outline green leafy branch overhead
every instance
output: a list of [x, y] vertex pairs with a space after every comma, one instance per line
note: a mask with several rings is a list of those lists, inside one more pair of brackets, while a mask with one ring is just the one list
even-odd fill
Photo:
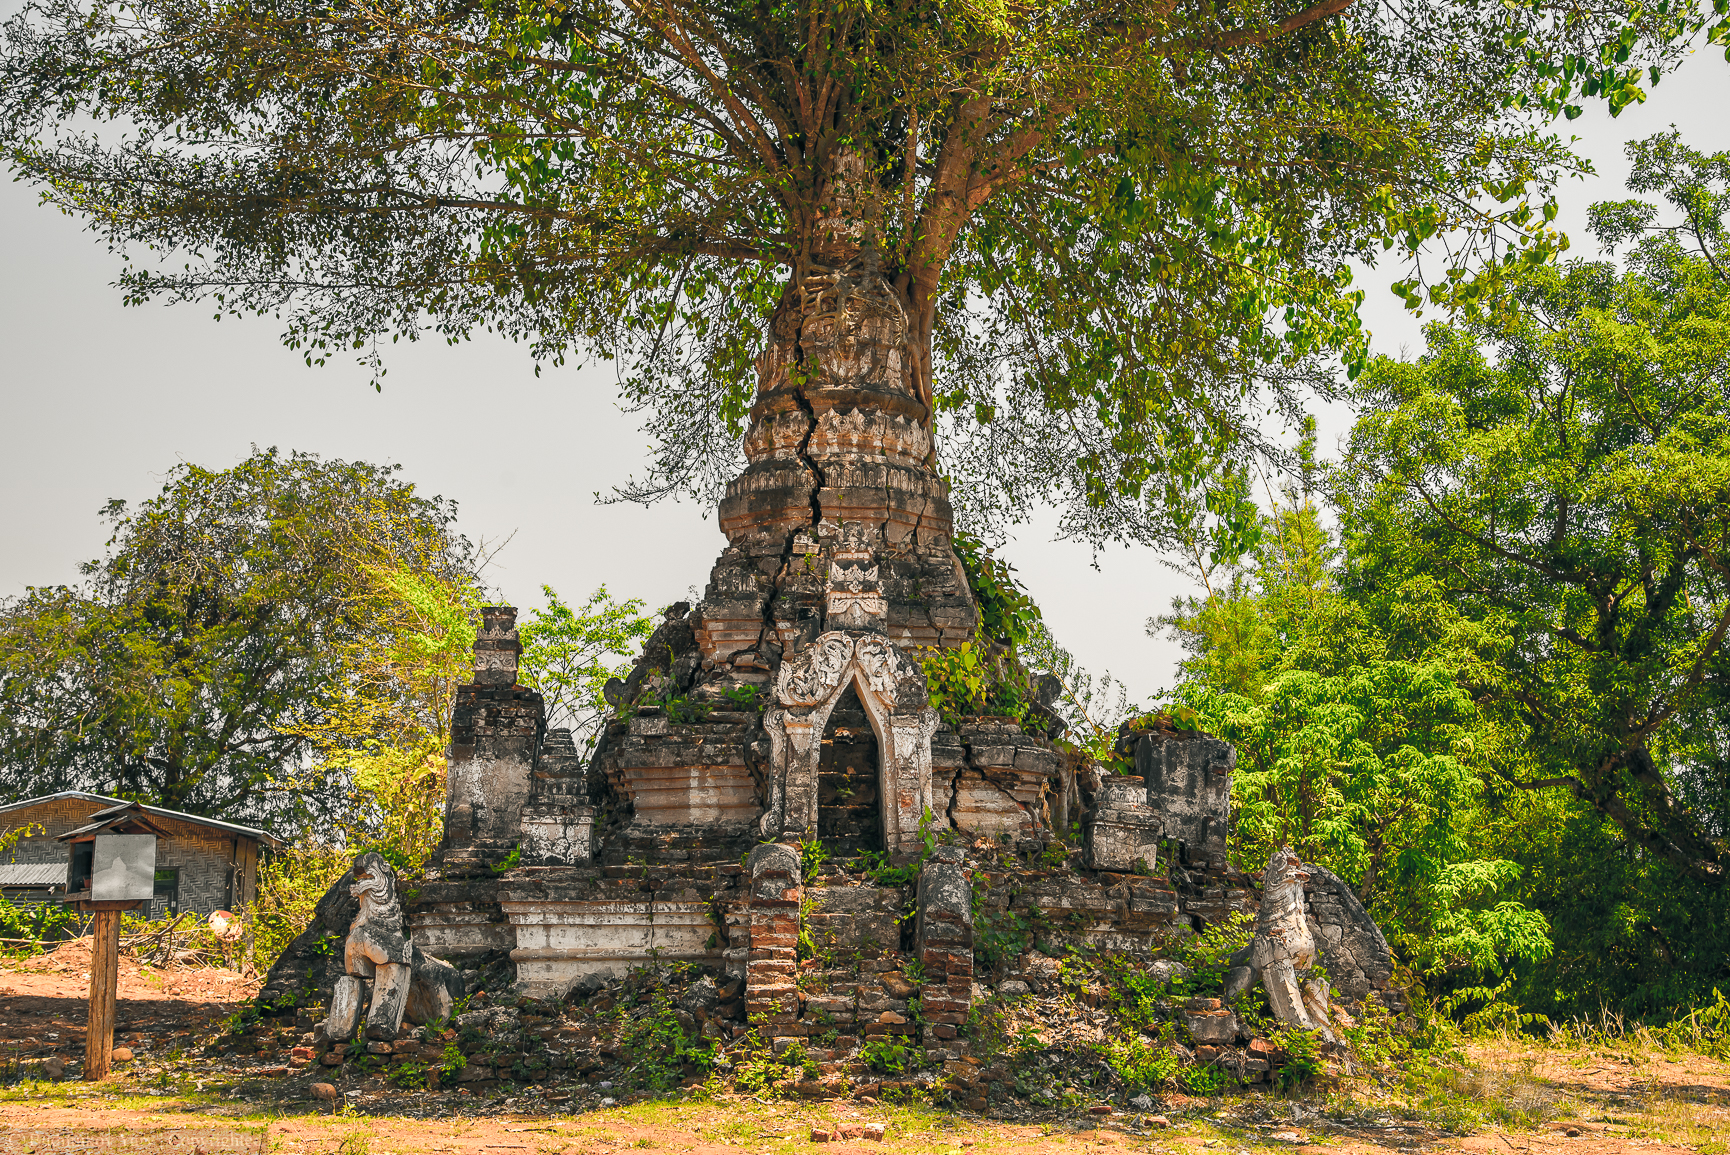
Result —
[[1560, 244], [1548, 226], [1554, 181], [1579, 166], [1546, 121], [1586, 96], [1621, 107], [1712, 22], [1691, 9], [1479, 0], [1290, 0], [985, 6], [941, 0], [786, 5], [582, 0], [372, 3], [287, 10], [238, 0], [30, 0], [0, 38], [0, 146], [12, 168], [134, 260], [120, 278], [128, 301], [179, 300], [282, 318], [285, 342], [315, 364], [352, 351], [379, 372], [389, 341], [500, 332], [555, 365], [572, 355], [619, 362], [623, 398], [658, 438], [651, 471], [625, 494], [715, 493], [734, 472], [768, 324], [839, 232], [858, 238], [905, 317], [907, 383], [951, 441], [949, 467], [965, 509], [986, 522], [1056, 499], [1072, 534], [1160, 538], [1168, 499], [1203, 485], [1223, 459], [1261, 442], [1257, 416], [1332, 385], [1327, 365], [1365, 363], [1349, 263], [1440, 239], [1452, 243], [1430, 299], [1470, 303]]

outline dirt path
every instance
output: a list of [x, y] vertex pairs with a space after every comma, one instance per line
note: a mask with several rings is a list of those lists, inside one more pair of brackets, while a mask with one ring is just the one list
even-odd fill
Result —
[[[599, 1110], [572, 1117], [520, 1114], [415, 1118], [310, 1111], [290, 1116], [239, 1115], [244, 1108], [175, 1101], [141, 1105], [126, 1095], [95, 1102], [76, 1088], [71, 1095], [0, 1103], [0, 1153], [32, 1146], [38, 1155], [57, 1151], [44, 1137], [54, 1132], [89, 1137], [102, 1133], [159, 1137], [165, 1152], [172, 1136], [232, 1134], [231, 1144], [204, 1146], [207, 1153], [260, 1150], [348, 1155], [483, 1155], [521, 1151], [530, 1155], [613, 1155], [620, 1152], [653, 1151], [676, 1155], [721, 1155], [815, 1149], [837, 1155], [932, 1155], [947, 1152], [987, 1155], [1098, 1155], [1115, 1149], [1171, 1153], [1296, 1151], [1300, 1155], [1389, 1155], [1416, 1150], [1574, 1155], [1711, 1155], [1724, 1149], [1722, 1124], [1704, 1141], [1695, 1134], [1669, 1139], [1633, 1130], [1573, 1121], [1526, 1129], [1500, 1128], [1463, 1138], [1445, 1137], [1414, 1143], [1408, 1130], [1384, 1142], [1363, 1133], [1345, 1135], [1333, 1127], [1284, 1124], [1240, 1126], [1210, 1119], [1174, 1119], [1171, 1130], [1142, 1131], [1128, 1118], [1104, 1120], [1102, 1126], [1020, 1125], [969, 1119], [931, 1110], [859, 1105], [760, 1104], [749, 1101], [644, 1104]], [[812, 1144], [811, 1128], [835, 1129], [847, 1122], [887, 1124], [884, 1142], [847, 1141]]]
[[[88, 1001], [90, 939], [78, 939], [38, 958], [0, 962], [0, 1056], [12, 1061], [40, 1060], [56, 1054], [68, 1060], [82, 1057]], [[124, 957], [120, 961], [117, 1043], [140, 1051], [168, 1052], [176, 1046], [189, 1047], [197, 1036], [206, 1034], [256, 992], [256, 983], [233, 971], [204, 967], [155, 969]]]

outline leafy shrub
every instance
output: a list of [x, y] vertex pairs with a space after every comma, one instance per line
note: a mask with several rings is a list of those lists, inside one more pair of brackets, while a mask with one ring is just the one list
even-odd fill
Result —
[[1325, 1070], [1315, 1035], [1311, 1031], [1282, 1027], [1275, 1031], [1271, 1040], [1285, 1056], [1279, 1063], [1274, 1076], [1275, 1086], [1282, 1090], [1298, 1086]]
[[[518, 632], [523, 646], [518, 674], [523, 683], [539, 691], [546, 700], [549, 726], [568, 726], [579, 751], [590, 751], [610, 710], [603, 691], [609, 679], [628, 677], [639, 647], [654, 633], [656, 617], [643, 614], [644, 603], [636, 597], [617, 602], [602, 585], [580, 604], [566, 604], [551, 586], [542, 586], [548, 607], [530, 611]], [[674, 721], [683, 721], [683, 700], [667, 711]]]
[[971, 900], [974, 922], [974, 955], [976, 965], [984, 970], [993, 970], [1001, 963], [1013, 960], [1034, 945], [1041, 929], [1049, 926], [1049, 921], [1042, 910], [1035, 908], [1026, 914], [1011, 909], [995, 910], [988, 904], [990, 881], [985, 875], [973, 880]]
[[1410, 1058], [1415, 1048], [1439, 1052], [1447, 1049], [1443, 1040], [1423, 1037], [1422, 1023], [1416, 1014], [1402, 1029], [1396, 1029], [1396, 1019], [1374, 999], [1367, 999], [1356, 1009], [1354, 1025], [1342, 1031], [1353, 1052], [1364, 1062], [1374, 1067]]
[[954, 534], [953, 545], [980, 613], [980, 629], [984, 635], [1007, 645], [1018, 646], [1026, 643], [1033, 628], [1042, 618], [1041, 612], [1023, 586], [1013, 577], [1014, 567], [996, 557], [979, 537], [965, 532]]
[[76, 933], [77, 914], [57, 903], [27, 904], [16, 904], [0, 896], [0, 938], [20, 941], [1, 944], [7, 952], [36, 953], [41, 949], [36, 943], [56, 941]]
[[422, 1088], [426, 1083], [426, 1067], [418, 1062], [411, 1061], [394, 1066], [388, 1071], [386, 1078], [392, 1084], [403, 1089]]
[[735, 711], [754, 710], [760, 713], [766, 708], [768, 700], [758, 687], [747, 685], [738, 685], [725, 690], [723, 695]]
[[956, 724], [964, 717], [983, 713], [990, 670], [971, 641], [954, 648], [921, 647], [920, 659], [927, 681], [930, 704], [947, 723]]
[[773, 1059], [757, 1028], [753, 1027], [746, 1036], [743, 1045], [743, 1056], [736, 1060], [733, 1073], [735, 1085], [741, 1090], [749, 1094], [756, 1094], [772, 1088], [778, 1082], [788, 1077], [787, 1067]]
[[1230, 1086], [1234, 1081], [1228, 1073], [1214, 1064], [1186, 1066], [1177, 1071], [1177, 1081], [1184, 1091], [1190, 1094], [1201, 1096], [1212, 1096], [1220, 1094]]
[[[1436, 999], [1436, 1009], [1445, 1016], [1458, 1018], [1461, 1031], [1469, 1035], [1489, 1035], [1507, 1031], [1517, 1032], [1526, 1027], [1542, 1026], [1550, 1021], [1543, 1015], [1522, 1012], [1517, 1005], [1504, 1000], [1503, 996], [1509, 992], [1517, 981], [1517, 976], [1510, 971], [1499, 985], [1491, 986], [1486, 983], [1468, 983]], [[1464, 1008], [1475, 1002], [1482, 1004], [1475, 1009], [1463, 1014]]]
[[1102, 1049], [1105, 1060], [1122, 1079], [1136, 1089], [1148, 1091], [1156, 1090], [1177, 1074], [1179, 1067], [1177, 1059], [1165, 1046], [1152, 1042], [1145, 1036], [1138, 1034], [1130, 1034], [1108, 1039]]
[[802, 879], [808, 882], [819, 872], [829, 859], [829, 851], [819, 838], [813, 837], [798, 843]]
[[968, 716], [999, 716], [1021, 721], [1032, 702], [1031, 681], [1017, 654], [1041, 626], [1041, 612], [1025, 589], [1013, 578], [1013, 567], [995, 557], [979, 538], [961, 532], [954, 537], [954, 546], [981, 616], [975, 638], [954, 648], [935, 647], [921, 648], [920, 658], [927, 680], [931, 706], [951, 725]]
[[710, 1040], [689, 1038], [675, 1016], [674, 1002], [665, 988], [657, 988], [651, 993], [646, 1013], [624, 1013], [619, 1034], [619, 1049], [636, 1061], [629, 1072], [648, 1089], [665, 1091], [675, 1088], [684, 1076], [684, 1068], [691, 1064], [706, 1073], [714, 1063], [714, 1043]]
[[1655, 1030], [1653, 1035], [1661, 1045], [1675, 1049], [1691, 1051], [1721, 1060], [1730, 1059], [1730, 1001], [1715, 987], [1713, 1005], [1691, 1010], [1687, 1014]]
[[259, 865], [255, 898], [247, 912], [252, 934], [251, 964], [259, 973], [266, 972], [292, 940], [311, 923], [317, 903], [348, 868], [351, 858], [332, 846], [315, 845], [308, 847], [291, 847], [271, 857]]
[[923, 860], [903, 866], [893, 866], [887, 851], [868, 851], [860, 855], [859, 860], [874, 886], [888, 888], [900, 888], [908, 886], [917, 881]]
[[778, 1062], [785, 1068], [798, 1074], [807, 1079], [817, 1079], [820, 1074], [820, 1067], [803, 1043], [794, 1043], [785, 1049], [779, 1057]]
[[1165, 985], [1140, 968], [1130, 955], [1108, 955], [1101, 958], [1099, 965], [1107, 980], [1106, 987], [1115, 1016], [1122, 1025], [1144, 1028], [1156, 1027], [1161, 1021], [1159, 1002], [1167, 993]]
[[1175, 980], [1171, 985], [1172, 994], [1215, 997], [1222, 993], [1229, 957], [1253, 938], [1255, 916], [1235, 911], [1221, 922], [1208, 924], [1201, 933], [1182, 941], [1179, 951], [1179, 960], [1192, 972], [1187, 978]]
[[861, 1048], [860, 1058], [871, 1070], [889, 1074], [903, 1074], [909, 1069], [910, 1047], [887, 1038], [869, 1041]]

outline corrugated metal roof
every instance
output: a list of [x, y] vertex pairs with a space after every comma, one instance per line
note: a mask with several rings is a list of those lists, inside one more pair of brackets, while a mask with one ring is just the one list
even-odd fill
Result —
[[42, 864], [0, 864], [0, 887], [33, 887], [62, 886], [66, 883], [67, 867], [62, 863]]
[[[202, 816], [189, 814], [155, 806], [143, 805], [142, 809], [149, 815], [182, 821], [223, 831], [261, 841], [274, 850], [285, 846], [282, 840], [265, 831]], [[26, 799], [0, 806], [0, 814], [6, 814], [25, 807], [64, 800], [77, 800], [107, 804], [111, 806], [127, 805], [127, 801], [82, 791], [63, 791], [50, 795]]]

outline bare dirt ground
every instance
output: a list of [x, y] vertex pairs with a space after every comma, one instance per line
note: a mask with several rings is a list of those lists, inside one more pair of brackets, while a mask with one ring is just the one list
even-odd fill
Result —
[[[578, 1112], [533, 1087], [504, 1090], [492, 1099], [436, 1097], [405, 1111], [403, 1097], [357, 1092], [346, 1104], [244, 1101], [208, 1067], [182, 1057], [254, 992], [243, 976], [211, 968], [153, 969], [122, 961], [119, 1044], [137, 1047], [139, 1057], [102, 1085], [42, 1080], [36, 1062], [54, 1052], [68, 1058], [81, 1054], [89, 944], [74, 944], [43, 958], [0, 966], [0, 1044], [8, 1077], [0, 1080], [0, 1155], [54, 1155], [70, 1151], [279, 1152], [340, 1155], [618, 1155], [643, 1151], [687, 1155], [822, 1149], [837, 1155], [1057, 1155], [1102, 1155], [1115, 1149], [1159, 1155], [1296, 1152], [1302, 1155], [1395, 1155], [1421, 1151], [1508, 1155], [1730, 1155], [1730, 1065], [1624, 1038], [1554, 1047], [1513, 1040], [1473, 1045], [1462, 1063], [1328, 1082], [1280, 1097], [1265, 1091], [1217, 1099], [1169, 1096], [1151, 1113], [1088, 1114], [1036, 1124], [1006, 1123], [917, 1102], [762, 1100], [727, 1094], [632, 1102]], [[887, 1125], [885, 1140], [812, 1143], [812, 1131], [868, 1121]]]
[[[83, 1056], [90, 960], [90, 940], [78, 938], [37, 959], [0, 961], [0, 1062], [40, 1060], [56, 1053], [68, 1059]], [[200, 1033], [208, 1034], [241, 1003], [256, 993], [256, 983], [232, 971], [208, 967], [156, 969], [124, 957], [120, 960], [117, 1044], [167, 1051], [178, 1041], [187, 1046]]]

